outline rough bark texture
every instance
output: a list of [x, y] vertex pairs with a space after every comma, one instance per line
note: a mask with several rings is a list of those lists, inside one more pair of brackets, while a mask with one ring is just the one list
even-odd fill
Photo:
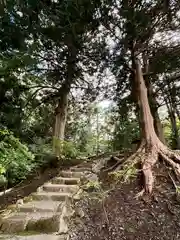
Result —
[[135, 78], [136, 84], [138, 89], [137, 94], [139, 100], [140, 116], [141, 118], [140, 125], [142, 137], [141, 143], [136, 153], [135, 153], [127, 160], [131, 162], [140, 158], [142, 163], [142, 169], [144, 176], [144, 189], [147, 193], [151, 193], [153, 188], [154, 179], [153, 174], [153, 167], [158, 160], [159, 157], [163, 158], [168, 164], [172, 166], [176, 174], [179, 175], [180, 173], [180, 156], [176, 153], [172, 151], [160, 141], [155, 131], [154, 123], [149, 104], [148, 99], [147, 89], [144, 81], [141, 66], [139, 60], [136, 61]]
[[164, 135], [163, 127], [161, 121], [159, 117], [158, 111], [156, 110], [153, 112], [152, 113], [154, 120], [154, 125], [156, 133], [161, 141], [161, 142], [165, 144], [166, 142]]
[[67, 116], [68, 100], [68, 94], [64, 94], [61, 99], [60, 99], [57, 107], [55, 111], [56, 116], [55, 118], [55, 122], [54, 137], [55, 137], [61, 140], [64, 140], [65, 127]]
[[[54, 152], [56, 156], [59, 156], [60, 152], [60, 141], [62, 141], [64, 140], [65, 128], [67, 116], [68, 102], [68, 96], [67, 92], [66, 94], [64, 93], [59, 101], [58, 105], [55, 111], [56, 117], [55, 115], [55, 120], [54, 137]], [[60, 140], [59, 142], [57, 141]]]
[[[152, 84], [147, 74], [149, 71], [149, 65], [148, 56], [148, 52], [144, 51], [142, 55], [143, 63], [143, 70], [145, 74], [144, 76], [144, 80], [147, 88], [149, 104], [150, 104], [150, 109], [153, 117], [154, 123], [154, 125], [155, 131], [158, 137], [161, 141], [161, 142], [165, 143], [165, 139], [163, 129], [163, 125], [162, 127], [161, 121], [159, 117], [158, 110], [158, 103], [156, 99], [155, 93], [154, 93]], [[148, 49], [148, 44], [146, 44], [146, 49]]]
[[56, 115], [54, 133], [54, 142], [53, 144], [55, 156], [59, 156], [61, 151], [61, 144], [58, 144], [58, 140], [62, 141], [64, 140], [65, 130], [66, 121], [67, 117], [68, 103], [68, 97], [70, 90], [71, 86], [73, 83], [75, 79], [76, 66], [77, 50], [73, 37], [71, 34], [70, 34], [65, 37], [65, 42], [67, 46], [68, 50], [67, 59], [67, 71], [65, 80], [61, 87], [59, 91], [59, 97], [58, 106], [56, 109]]

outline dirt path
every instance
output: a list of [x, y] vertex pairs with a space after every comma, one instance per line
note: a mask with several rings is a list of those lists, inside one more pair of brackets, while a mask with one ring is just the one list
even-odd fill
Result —
[[180, 202], [175, 196], [175, 190], [171, 182], [166, 174], [162, 173], [156, 175], [157, 183], [153, 196], [150, 201], [147, 197], [140, 200], [135, 199], [135, 196], [141, 189], [138, 179], [133, 181], [134, 182], [118, 185], [116, 189], [112, 191], [103, 204], [93, 200], [88, 201], [87, 199], [80, 203], [80, 207], [84, 209], [85, 215], [83, 222], [72, 234], [71, 240], [124, 240], [122, 239], [131, 240], [180, 240]]

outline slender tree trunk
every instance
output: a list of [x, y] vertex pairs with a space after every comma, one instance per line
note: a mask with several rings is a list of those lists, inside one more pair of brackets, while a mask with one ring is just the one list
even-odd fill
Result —
[[148, 83], [146, 86], [147, 86], [148, 96], [149, 99], [151, 112], [154, 120], [154, 124], [155, 130], [157, 135], [161, 141], [161, 142], [165, 144], [166, 143], [164, 135], [163, 126], [162, 126], [160, 118], [158, 112], [158, 104], [154, 95], [153, 89], [151, 84], [149, 80]]
[[99, 113], [97, 108], [96, 117], [96, 132], [97, 136], [96, 137], [96, 154], [98, 157], [99, 151]]
[[180, 123], [180, 113], [177, 105], [176, 108], [176, 113], [179, 121]]
[[176, 103], [176, 96], [172, 94], [174, 93], [172, 91], [171, 99], [173, 114], [174, 120], [174, 124], [175, 130], [174, 128], [175, 132], [176, 144], [176, 149], [180, 149], [180, 137], [177, 121], [179, 117], [178, 112], [178, 111]]
[[178, 129], [177, 125], [175, 112], [171, 104], [170, 105], [170, 101], [169, 104], [167, 99], [165, 99], [165, 102], [168, 110], [168, 114], [170, 119], [172, 131], [173, 139], [172, 144], [172, 148], [175, 149], [179, 149], [180, 146], [178, 145], [180, 144], [179, 141], [180, 141], [179, 138]]
[[176, 113], [177, 113], [176, 96], [177, 92], [176, 92], [174, 84], [169, 81], [168, 80], [168, 85], [167, 83], [168, 89], [168, 95], [167, 99], [165, 99], [166, 106], [167, 106], [170, 119], [172, 128], [173, 140], [173, 149], [180, 149], [180, 138], [178, 130], [177, 121]]

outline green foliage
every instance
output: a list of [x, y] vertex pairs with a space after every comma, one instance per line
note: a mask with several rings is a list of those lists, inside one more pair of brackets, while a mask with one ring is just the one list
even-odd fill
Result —
[[76, 158], [79, 154], [77, 146], [72, 142], [58, 139], [54, 137], [53, 138], [53, 147], [54, 149], [58, 149], [59, 155], [59, 157], [63, 159], [66, 158]]
[[101, 190], [101, 185], [99, 181], [89, 181], [81, 187], [83, 188], [83, 189], [88, 192], [91, 192], [95, 191], [96, 192]]
[[32, 169], [35, 166], [34, 161], [34, 156], [28, 149], [25, 145], [20, 142], [18, 138], [14, 137], [12, 133], [7, 130], [0, 130], [0, 172], [1, 184], [2, 186], [6, 180], [8, 183], [8, 185], [12, 185], [26, 178], [27, 175]]
[[49, 160], [53, 157], [52, 142], [48, 137], [44, 138], [36, 137], [37, 138], [33, 138], [33, 144], [29, 144], [28, 146], [31, 152], [34, 154], [35, 158], [35, 162], [37, 167], [45, 167], [48, 163]]
[[[176, 141], [174, 134], [172, 130], [172, 128], [171, 124], [169, 120], [166, 120], [163, 124], [164, 135], [166, 140], [167, 145], [171, 147], [172, 148], [173, 148], [173, 144], [175, 140]], [[176, 121], [177, 127], [179, 131], [179, 137], [180, 135], [180, 123], [177, 118]]]
[[34, 155], [38, 157], [40, 155], [44, 156], [52, 154], [52, 148], [51, 139], [47, 138], [42, 139], [42, 138], [37, 137], [32, 140], [34, 140], [33, 144], [30, 144], [28, 145], [30, 150]]
[[65, 158], [76, 158], [78, 155], [78, 150], [76, 146], [73, 142], [68, 141], [64, 141], [62, 145], [61, 144], [62, 148], [62, 156]]
[[172, 132], [171, 125], [169, 121], [165, 121], [163, 125], [164, 125], [163, 130], [164, 130], [164, 134], [166, 141], [169, 146], [172, 146]]
[[123, 150], [131, 148], [132, 145], [131, 144], [133, 140], [139, 137], [139, 129], [137, 121], [134, 119], [131, 120], [127, 119], [121, 119], [121, 120], [116, 122], [114, 133], [114, 138], [112, 141], [113, 149], [116, 150]]
[[137, 176], [138, 171], [134, 163], [132, 164], [128, 164], [121, 170], [109, 173], [109, 174], [117, 183], [120, 180], [124, 182], [126, 182], [135, 177], [136, 176]]

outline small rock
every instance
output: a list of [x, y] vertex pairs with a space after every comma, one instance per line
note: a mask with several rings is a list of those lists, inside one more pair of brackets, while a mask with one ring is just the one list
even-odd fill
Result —
[[23, 203], [23, 199], [18, 199], [16, 203], [17, 206], [22, 205], [23, 205], [24, 201]]
[[90, 175], [89, 173], [86, 177], [87, 180], [90, 181], [98, 181], [98, 178], [96, 174], [92, 173]]

